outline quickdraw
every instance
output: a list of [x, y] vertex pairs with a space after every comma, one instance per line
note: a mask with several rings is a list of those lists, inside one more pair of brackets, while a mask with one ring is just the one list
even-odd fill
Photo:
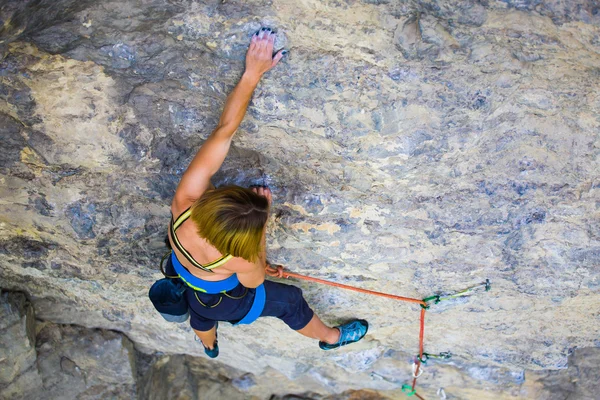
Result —
[[480, 284], [451, 294], [439, 295], [434, 295], [421, 300], [383, 293], [355, 287], [285, 271], [282, 266], [273, 266], [268, 265], [266, 269], [267, 275], [279, 278], [295, 278], [364, 293], [393, 299], [406, 302], [417, 303], [421, 306], [419, 341], [419, 354], [415, 358], [413, 365], [413, 380], [412, 385], [406, 384], [402, 384], [402, 392], [409, 396], [414, 396], [421, 400], [426, 400], [418, 394], [415, 389], [417, 378], [423, 373], [422, 364], [425, 364], [428, 359], [432, 358], [449, 359], [453, 355], [449, 352], [440, 353], [437, 355], [424, 353], [424, 328], [425, 314], [426, 310], [430, 308], [430, 303], [437, 304], [442, 301], [464, 296], [469, 295], [482, 289], [486, 291], [491, 290], [491, 284], [489, 279]]
[[435, 354], [423, 353], [422, 357], [420, 356], [416, 356], [416, 358], [418, 358], [421, 363], [426, 364], [428, 359], [449, 359], [452, 357], [452, 353], [448, 352], [441, 352], [443, 353]]
[[471, 287], [465, 289], [451, 294], [441, 295], [433, 295], [429, 297], [424, 298], [423, 302], [427, 303], [421, 307], [427, 308], [429, 307], [429, 303], [433, 301], [433, 304], [437, 304], [443, 301], [465, 296], [472, 294], [477, 291], [482, 290], [488, 291], [491, 290], [491, 284], [489, 279], [486, 279], [486, 281], [478, 285]]

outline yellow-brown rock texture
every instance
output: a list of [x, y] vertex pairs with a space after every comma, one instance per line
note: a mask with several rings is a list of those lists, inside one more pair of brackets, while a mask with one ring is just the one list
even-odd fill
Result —
[[[600, 3], [595, 0], [362, 0], [111, 0], [89, 1], [6, 0], [0, 3], [0, 288], [25, 293], [46, 331], [77, 336], [78, 329], [97, 328], [121, 332], [127, 352], [167, 353], [135, 388], [136, 370], [124, 358], [120, 365], [130, 373], [117, 397], [190, 398], [282, 398], [291, 392], [309, 398], [402, 398], [401, 386], [411, 380], [411, 362], [418, 349], [418, 306], [298, 281], [308, 301], [329, 325], [357, 316], [368, 320], [371, 327], [365, 341], [328, 353], [274, 319], [262, 319], [247, 327], [219, 326], [220, 364], [206, 360], [188, 324], [170, 324], [161, 319], [146, 296], [150, 285], [161, 276], [157, 264], [164, 253], [170, 201], [182, 172], [218, 120], [225, 98], [241, 74], [249, 37], [263, 25], [277, 30], [276, 46], [291, 51], [261, 82], [215, 184], [269, 184], [275, 196], [268, 237], [268, 258], [294, 272], [379, 291], [417, 298], [452, 292], [490, 280], [493, 290], [432, 305], [426, 316], [425, 352], [452, 352], [451, 360], [429, 360], [419, 381], [419, 394], [428, 399], [599, 399], [600, 316]], [[12, 363], [0, 393], [19, 396], [18, 375], [38, 385], [53, 386], [42, 361], [62, 360], [38, 346], [22, 344], [29, 331], [13, 334], [30, 368]], [[225, 379], [176, 391], [168, 386], [189, 384], [166, 378], [163, 386], [154, 381], [171, 370], [191, 376], [211, 363]], [[113, 344], [120, 341], [104, 331], [88, 334]]]

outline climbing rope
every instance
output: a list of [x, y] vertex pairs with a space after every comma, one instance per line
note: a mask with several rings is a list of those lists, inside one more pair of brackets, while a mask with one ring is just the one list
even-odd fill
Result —
[[267, 266], [266, 271], [267, 275], [279, 278], [295, 278], [318, 283], [362, 293], [369, 294], [401, 301], [416, 303], [425, 306], [427, 305], [426, 301], [420, 299], [404, 297], [370, 290], [355, 287], [321, 279], [311, 277], [290, 272], [284, 270], [282, 266], [275, 266], [277, 267]]
[[402, 385], [401, 391], [408, 396], [414, 396], [421, 400], [426, 400], [417, 393], [415, 389], [418, 377], [423, 373], [422, 364], [426, 364], [426, 361], [431, 358], [447, 359], [453, 356], [448, 352], [436, 355], [424, 353], [424, 340], [425, 318], [426, 310], [430, 308], [430, 303], [438, 304], [439, 302], [456, 298], [472, 294], [479, 290], [489, 291], [492, 287], [488, 278], [484, 283], [454, 293], [441, 295], [435, 295], [420, 299], [399, 296], [360, 288], [308, 276], [285, 271], [281, 265], [275, 266], [267, 265], [265, 271], [268, 276], [279, 278], [294, 278], [336, 287], [358, 292], [401, 301], [419, 304], [421, 306], [420, 319], [419, 344], [419, 354], [415, 358], [413, 365], [413, 380], [411, 385], [407, 384]]

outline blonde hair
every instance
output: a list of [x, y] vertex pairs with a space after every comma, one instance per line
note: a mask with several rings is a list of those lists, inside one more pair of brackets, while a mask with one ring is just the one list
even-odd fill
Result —
[[251, 262], [256, 260], [261, 251], [263, 231], [267, 221], [269, 206], [268, 200], [249, 189], [236, 186], [229, 186], [221, 188], [209, 190], [199, 199], [195, 202], [191, 209], [191, 218], [196, 225], [198, 234], [205, 239], [221, 253], [243, 258]]

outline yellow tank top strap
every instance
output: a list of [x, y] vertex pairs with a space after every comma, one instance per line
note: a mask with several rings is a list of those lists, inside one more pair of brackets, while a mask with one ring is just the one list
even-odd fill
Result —
[[187, 208], [176, 220], [171, 219], [170, 227], [172, 240], [177, 248], [186, 258], [190, 263], [196, 267], [209, 272], [215, 272], [211, 270], [224, 264], [232, 258], [234, 257], [230, 254], [226, 254], [214, 261], [204, 265], [197, 262], [187, 250], [183, 247], [178, 238], [176, 234], [176, 230], [191, 216], [191, 208]]

